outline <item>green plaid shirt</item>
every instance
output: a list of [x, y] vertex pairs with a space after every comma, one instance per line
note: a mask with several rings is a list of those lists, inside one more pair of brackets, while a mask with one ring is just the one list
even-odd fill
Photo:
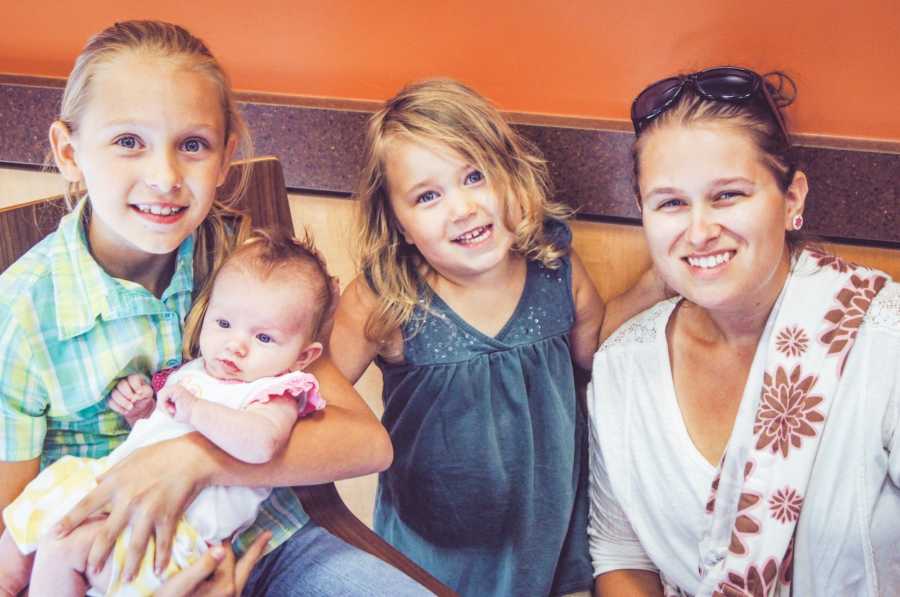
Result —
[[[95, 458], [105, 456], [123, 441], [130, 430], [122, 417], [109, 409], [105, 401], [118, 380], [133, 373], [148, 374], [181, 363], [182, 325], [190, 307], [193, 284], [193, 238], [187, 238], [178, 249], [174, 276], [160, 299], [140, 285], [109, 276], [90, 255], [82, 222], [83, 204], [62, 219], [58, 228], [0, 275], [0, 415], [0, 461], [24, 461], [40, 456], [42, 468], [67, 454]], [[237, 539], [237, 546], [241, 551], [264, 529], [273, 531], [272, 549], [288, 538], [309, 519], [291, 489], [280, 488], [263, 504], [257, 522]]]

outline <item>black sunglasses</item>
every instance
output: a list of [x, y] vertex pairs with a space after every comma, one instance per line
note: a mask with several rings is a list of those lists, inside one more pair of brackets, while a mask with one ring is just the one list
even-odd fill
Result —
[[685, 87], [689, 84], [699, 96], [709, 100], [729, 102], [743, 102], [758, 98], [763, 98], [772, 116], [777, 123], [785, 142], [789, 143], [790, 139], [780, 112], [768, 89], [763, 77], [753, 71], [738, 67], [715, 67], [691, 74], [666, 78], [648, 86], [634, 100], [631, 107], [631, 117], [636, 135], [640, 135], [647, 125], [674, 105]]

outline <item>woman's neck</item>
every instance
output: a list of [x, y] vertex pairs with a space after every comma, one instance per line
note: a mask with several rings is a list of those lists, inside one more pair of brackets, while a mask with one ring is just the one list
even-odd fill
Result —
[[692, 304], [687, 309], [690, 328], [692, 333], [711, 341], [716, 341], [738, 347], [744, 346], [755, 347], [762, 335], [771, 312], [787, 280], [790, 269], [790, 259], [788, 255], [782, 262], [770, 280], [743, 302], [719, 308], [705, 308]]

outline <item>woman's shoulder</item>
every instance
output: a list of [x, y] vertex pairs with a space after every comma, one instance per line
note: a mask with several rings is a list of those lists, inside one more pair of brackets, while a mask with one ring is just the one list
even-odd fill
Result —
[[874, 330], [883, 331], [900, 335], [900, 284], [890, 279], [872, 301], [864, 319], [864, 325]]
[[605, 353], [611, 355], [625, 353], [639, 348], [652, 346], [660, 340], [660, 332], [663, 321], [668, 319], [681, 297], [674, 297], [660, 302], [636, 315], [616, 329], [599, 348], [597, 354]]

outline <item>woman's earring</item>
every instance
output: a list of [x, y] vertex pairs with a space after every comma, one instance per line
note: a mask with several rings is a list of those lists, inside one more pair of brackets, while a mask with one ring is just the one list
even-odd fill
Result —
[[804, 224], [804, 220], [802, 214], [797, 214], [792, 221], [792, 226], [794, 230], [800, 230]]

